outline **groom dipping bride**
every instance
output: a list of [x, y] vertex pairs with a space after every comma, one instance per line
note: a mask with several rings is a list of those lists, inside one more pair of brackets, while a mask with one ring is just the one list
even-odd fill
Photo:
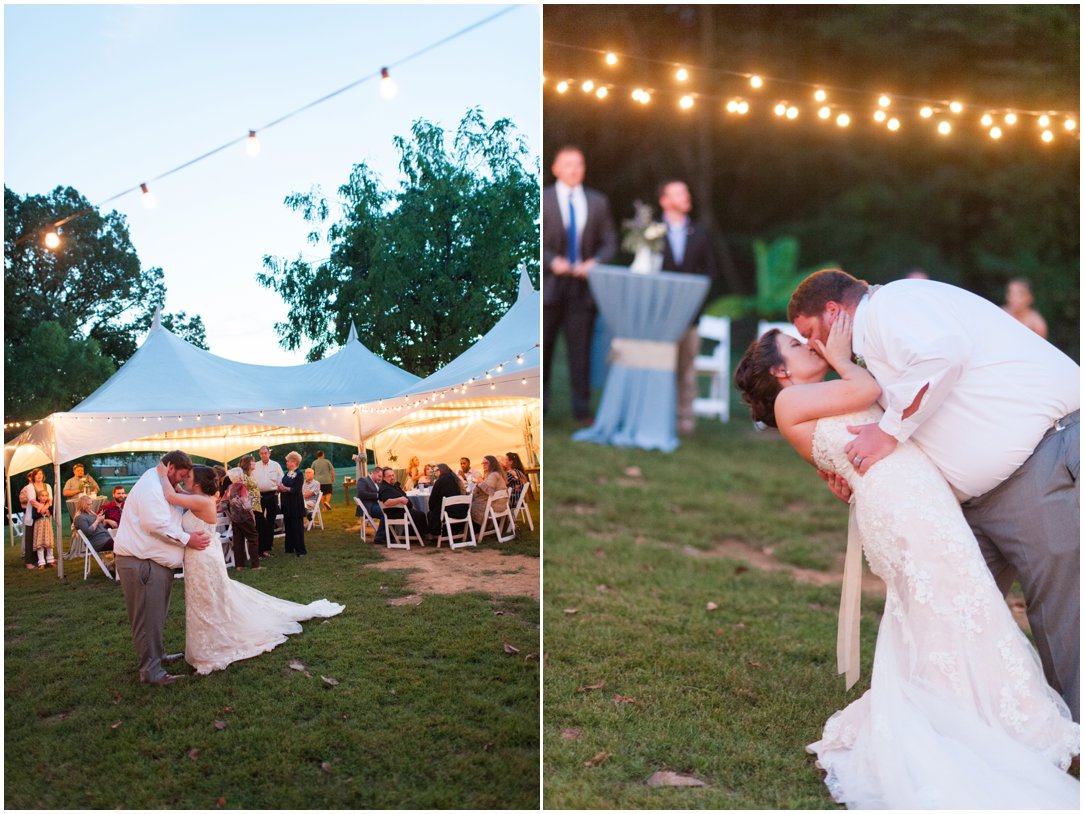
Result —
[[[216, 528], [216, 498], [220, 486], [211, 467], [193, 464], [187, 454], [177, 449], [164, 455], [156, 468], [143, 473], [129, 494], [114, 546], [115, 561], [124, 596], [139, 664], [139, 681], [155, 686], [169, 686], [184, 676], [166, 674], [161, 662], [185, 659], [200, 675], [225, 668], [228, 664], [269, 651], [286, 640], [286, 634], [301, 632], [300, 620], [338, 615], [345, 607], [322, 599], [306, 605], [280, 600], [229, 578]], [[184, 568], [186, 588], [186, 652], [167, 656], [163, 638], [175, 568]], [[191, 483], [191, 493], [180, 491]]]
[[[888, 587], [869, 692], [828, 719], [820, 740], [810, 745], [834, 799], [852, 808], [938, 809], [1079, 808], [1079, 783], [1063, 771], [1079, 751], [1078, 701], [1079, 561], [1079, 368], [1069, 358], [977, 295], [941, 283], [909, 279], [871, 288], [840, 270], [812, 274], [794, 293], [788, 314], [809, 345], [773, 329], [750, 345], [734, 378], [755, 419], [772, 426], [827, 479], [837, 495], [853, 502], [852, 527], [872, 569]], [[1043, 666], [1002, 599], [1016, 574], [1020, 578]], [[857, 678], [857, 628], [848, 624], [841, 604], [840, 665], [851, 685]], [[841, 379], [824, 382], [829, 364]]]

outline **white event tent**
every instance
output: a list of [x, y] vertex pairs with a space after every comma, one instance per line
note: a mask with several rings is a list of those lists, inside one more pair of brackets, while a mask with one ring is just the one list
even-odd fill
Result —
[[[223, 463], [265, 444], [272, 446], [307, 440], [357, 444], [359, 468], [364, 466], [364, 449], [403, 451], [429, 460], [454, 448], [454, 458], [479, 448], [496, 455], [515, 448], [527, 452], [524, 461], [537, 459], [530, 427], [538, 425], [540, 297], [523, 273], [517, 301], [491, 331], [445, 368], [422, 380], [374, 355], [359, 341], [353, 326], [347, 343], [338, 353], [310, 364], [282, 367], [253, 365], [227, 360], [191, 345], [155, 322], [142, 346], [108, 381], [71, 411], [48, 416], [5, 445], [8, 505], [11, 505], [11, 475], [53, 463], [55, 482], [59, 484], [59, 464], [91, 454], [179, 449]], [[59, 512], [56, 538], [61, 539]]]

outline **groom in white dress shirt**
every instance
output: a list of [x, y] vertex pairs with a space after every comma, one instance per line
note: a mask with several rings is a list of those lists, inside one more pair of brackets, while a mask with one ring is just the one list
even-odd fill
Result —
[[[860, 475], [894, 451], [897, 444], [911, 438], [934, 461], [954, 491], [999, 588], [1006, 593], [1018, 577], [1027, 603], [1028, 617], [1048, 682], [1065, 698], [1074, 720], [1079, 722], [1079, 432], [1080, 368], [1069, 357], [1012, 318], [996, 305], [964, 289], [928, 280], [901, 280], [873, 288], [840, 270], [823, 270], [808, 277], [793, 294], [787, 315], [804, 338], [825, 340], [838, 312], [845, 311], [854, 317], [852, 351], [881, 384], [884, 415], [878, 423], [851, 428], [856, 438], [845, 448]], [[836, 494], [846, 500], [850, 495], [840, 478], [828, 478]]]
[[[157, 469], [150, 469], [141, 476], [129, 493], [114, 544], [115, 563], [132, 629], [133, 641], [138, 656], [140, 681], [155, 686], [168, 686], [184, 676], [169, 675], [162, 667], [162, 659], [173, 660], [184, 654], [167, 657], [164, 645], [164, 628], [174, 576], [174, 569], [182, 567], [185, 546], [201, 551], [210, 544], [210, 536], [204, 532], [185, 533], [181, 527], [182, 509], [167, 504]], [[168, 480], [176, 487], [183, 487], [191, 472], [192, 462], [187, 454], [176, 449], [162, 457]]]

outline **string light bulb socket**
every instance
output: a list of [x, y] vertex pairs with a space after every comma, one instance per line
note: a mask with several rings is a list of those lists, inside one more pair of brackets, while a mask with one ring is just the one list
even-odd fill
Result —
[[57, 249], [60, 245], [60, 238], [56, 229], [50, 229], [45, 235], [43, 243], [48, 249], [53, 250]]
[[758, 74], [753, 74], [749, 76], [750, 86], [756, 89], [762, 88], [764, 84], [764, 80]]
[[261, 145], [256, 135], [256, 130], [249, 130], [247, 139], [246, 140], [246, 150], [249, 155], [254, 157], [260, 154], [261, 149]]
[[815, 101], [820, 102], [824, 102], [827, 98], [827, 93], [822, 89], [817, 89], [814, 94]]
[[390, 76], [389, 68], [385, 67], [381, 67], [381, 77], [379, 89], [380, 96], [386, 100], [393, 99], [397, 94], [398, 89], [396, 84]]
[[606, 54], [605, 60], [606, 64], [612, 66], [617, 64], [618, 59], [616, 53], [610, 52]]
[[155, 206], [156, 200], [153, 194], [149, 190], [147, 183], [140, 183], [140, 187], [142, 194], [142, 199], [143, 205], [147, 208], [152, 208]]

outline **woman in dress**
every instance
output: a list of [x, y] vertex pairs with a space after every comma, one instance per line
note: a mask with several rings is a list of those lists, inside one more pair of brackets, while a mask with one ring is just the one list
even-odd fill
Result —
[[522, 491], [528, 479], [523, 470], [522, 462], [518, 453], [509, 451], [506, 455], [503, 464], [505, 471], [508, 491], [511, 504], [514, 508], [518, 505]]
[[32, 472], [33, 495], [30, 500], [30, 513], [33, 524], [33, 549], [36, 555], [36, 568], [40, 570], [55, 566], [54, 537], [52, 522], [53, 492], [50, 485], [45, 483], [43, 470], [39, 468]]
[[81, 494], [76, 500], [76, 512], [73, 522], [73, 526], [83, 533], [95, 551], [99, 553], [113, 550], [113, 538], [105, 524], [105, 516], [103, 512], [94, 513], [93, 508], [94, 498], [88, 494]]
[[[851, 436], [846, 427], [877, 420], [881, 412], [875, 402], [881, 391], [871, 374], [851, 361], [851, 318], [844, 312], [836, 319], [826, 342], [812, 347], [774, 329], [750, 345], [734, 377], [756, 420], [777, 428], [802, 457], [821, 470], [846, 477], [854, 494], [854, 523], [871, 569], [887, 583], [885, 609], [878, 635], [870, 691], [828, 719], [821, 739], [806, 748], [817, 756], [833, 799], [852, 808], [934, 809], [969, 808], [1078, 808], [1080, 783], [1063, 771], [1079, 751], [1079, 731], [1062, 699], [1046, 684], [1037, 654], [1015, 622], [980, 553], [978, 545], [945, 479], [918, 446], [906, 442], [859, 477], [843, 450]], [[823, 382], [829, 364], [840, 374], [840, 380]]]
[[[487, 455], [483, 457], [482, 468], [482, 474], [476, 480], [471, 502], [470, 513], [476, 531], [480, 531], [482, 525], [484, 521], [487, 502], [491, 494], [500, 490], [507, 490], [507, 483], [500, 465], [494, 455]], [[503, 512], [507, 507], [507, 498], [501, 498], [493, 502], [493, 507], [496, 512]]]
[[[445, 498], [463, 495], [463, 488], [459, 479], [447, 464], [442, 463], [437, 465], [438, 476], [435, 481], [429, 496], [428, 513], [427, 517], [429, 534], [434, 537], [438, 537], [446, 530], [442, 528], [442, 511]], [[454, 518], [465, 518], [468, 509], [467, 505], [449, 507], [449, 515]], [[457, 524], [454, 528], [458, 531], [461, 527]]]
[[20, 493], [20, 504], [24, 510], [23, 523], [23, 556], [25, 567], [29, 570], [36, 570], [37, 564], [37, 556], [34, 550], [33, 507], [31, 501], [35, 499], [36, 493], [34, 482], [36, 473], [43, 471], [39, 469], [35, 469], [27, 474], [27, 482]]
[[237, 581], [229, 579], [216, 529], [216, 479], [211, 467], [196, 465], [192, 468], [193, 490], [191, 494], [176, 493], [166, 476], [166, 467], [159, 463], [158, 472], [167, 503], [187, 509], [182, 519], [182, 528], [187, 532], [203, 531], [211, 536], [211, 544], [201, 551], [186, 547], [184, 554], [185, 595], [185, 659], [200, 675], [224, 669], [230, 664], [271, 650], [286, 640], [287, 635], [303, 631], [299, 622], [316, 617], [329, 617], [341, 613], [345, 606], [322, 599], [304, 605], [276, 598]]
[[285, 554], [294, 553], [299, 557], [306, 556], [307, 552], [304, 539], [304, 522], [306, 518], [303, 489], [303, 474], [299, 468], [302, 460], [301, 455], [293, 450], [285, 458], [287, 470], [278, 486], [285, 533], [284, 546]]

